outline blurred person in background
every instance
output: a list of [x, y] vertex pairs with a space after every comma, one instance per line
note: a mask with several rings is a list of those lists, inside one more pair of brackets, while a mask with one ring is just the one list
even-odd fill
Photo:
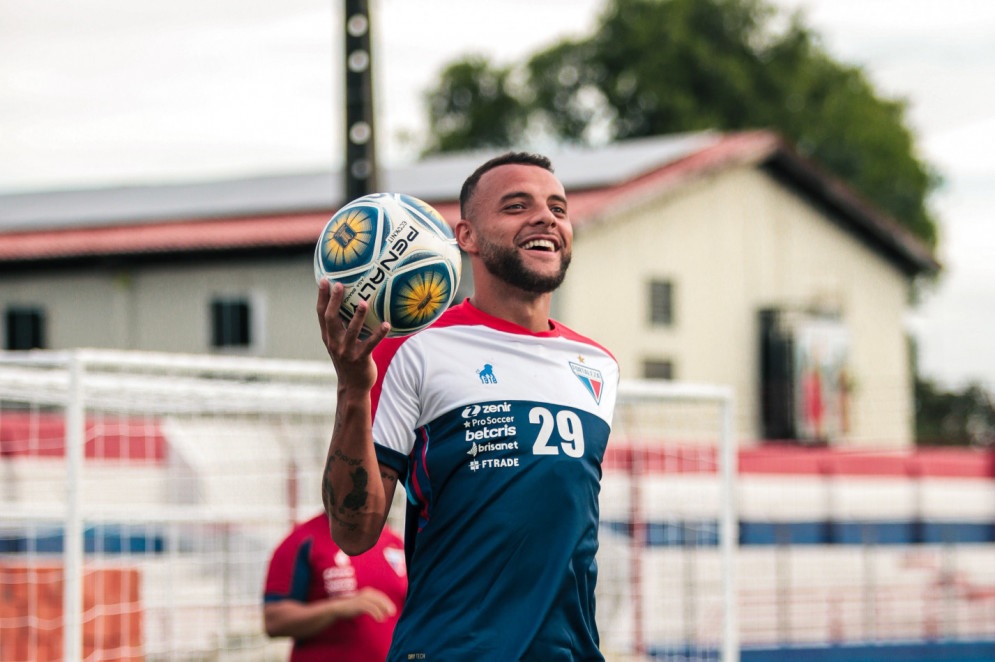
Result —
[[293, 527], [272, 553], [265, 582], [263, 611], [265, 630], [269, 637], [290, 637], [294, 640], [289, 662], [372, 662], [385, 660], [407, 590], [407, 578], [402, 539], [386, 524], [374, 547], [361, 555], [350, 556], [341, 550], [331, 538], [327, 518], [322, 513]]

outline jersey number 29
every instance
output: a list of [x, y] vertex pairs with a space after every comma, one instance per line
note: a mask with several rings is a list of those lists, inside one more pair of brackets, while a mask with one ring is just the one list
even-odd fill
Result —
[[[575, 458], [583, 457], [585, 448], [582, 423], [577, 413], [567, 410], [561, 410], [555, 416], [549, 409], [542, 407], [533, 407], [529, 414], [529, 421], [533, 424], [538, 424], [540, 428], [533, 446], [533, 455], [558, 455], [560, 448], [569, 456]], [[553, 440], [554, 428], [559, 440], [559, 445]]]

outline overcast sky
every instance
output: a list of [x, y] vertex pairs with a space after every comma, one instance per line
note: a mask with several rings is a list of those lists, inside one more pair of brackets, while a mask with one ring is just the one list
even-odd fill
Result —
[[[342, 0], [0, 0], [0, 191], [184, 180], [330, 168], [341, 162], [340, 130]], [[946, 268], [939, 288], [927, 297], [908, 321], [920, 343], [923, 372], [948, 386], [959, 387], [975, 379], [995, 389], [995, 157], [995, 3], [987, 0], [777, 0], [778, 6], [802, 9], [834, 58], [863, 67], [882, 95], [906, 99], [924, 158], [939, 169], [947, 182], [931, 202], [942, 222], [939, 256]], [[414, 150], [404, 134], [417, 136], [424, 124], [421, 97], [444, 62], [473, 51], [508, 64], [561, 36], [586, 34], [593, 26], [602, 0], [502, 0], [497, 4], [462, 0], [371, 0], [374, 16], [376, 96], [380, 158], [387, 163], [411, 159]]]

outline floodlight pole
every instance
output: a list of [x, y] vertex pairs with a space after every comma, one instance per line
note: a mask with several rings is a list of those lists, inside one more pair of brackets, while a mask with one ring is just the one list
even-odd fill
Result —
[[375, 142], [373, 98], [371, 21], [368, 0], [344, 0], [345, 54], [345, 134], [344, 198], [345, 202], [378, 190]]

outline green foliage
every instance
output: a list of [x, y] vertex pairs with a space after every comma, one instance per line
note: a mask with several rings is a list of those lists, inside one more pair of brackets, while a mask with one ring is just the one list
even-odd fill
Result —
[[510, 69], [493, 68], [483, 57], [469, 57], [447, 66], [442, 73], [439, 87], [426, 96], [432, 135], [427, 152], [444, 152], [509, 145], [518, 140], [525, 128], [527, 112], [521, 102], [512, 94], [509, 79], [511, 75]]
[[[834, 61], [820, 46], [815, 35], [803, 25], [800, 14], [784, 17], [763, 0], [608, 0], [594, 35], [583, 39], [561, 41], [535, 54], [516, 69], [495, 69], [480, 58], [468, 57], [449, 65], [442, 73], [439, 86], [428, 93], [431, 136], [427, 153], [519, 144], [538, 134], [563, 142], [589, 143], [705, 129], [734, 130], [770, 127], [902, 222], [930, 247], [936, 244], [936, 224], [925, 204], [929, 194], [940, 182], [935, 172], [917, 158], [913, 135], [906, 125], [906, 102], [880, 98], [861, 69]], [[520, 72], [521, 84], [511, 84]]]
[[964, 446], [995, 447], [995, 403], [983, 387], [973, 383], [960, 392], [948, 391], [938, 388], [933, 382], [917, 379], [915, 385], [916, 419], [916, 443], [921, 446]]

